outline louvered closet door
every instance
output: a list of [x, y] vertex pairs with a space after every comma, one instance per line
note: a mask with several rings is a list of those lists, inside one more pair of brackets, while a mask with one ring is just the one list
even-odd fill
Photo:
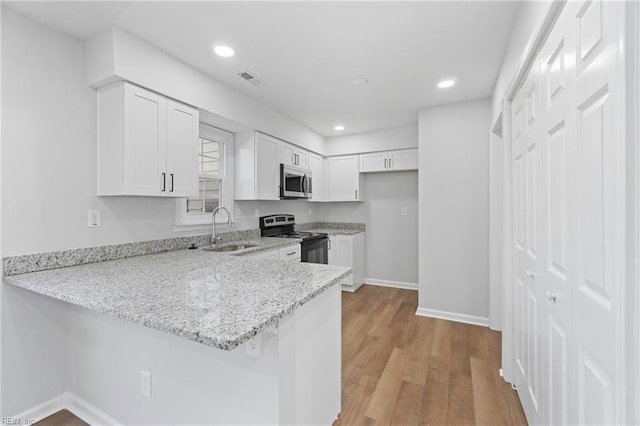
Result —
[[530, 72], [521, 90], [514, 100], [512, 109], [513, 149], [513, 209], [514, 239], [513, 243], [514, 261], [514, 287], [515, 349], [516, 383], [522, 403], [528, 418], [538, 418], [540, 407], [541, 362], [540, 345], [541, 294], [536, 282], [535, 272], [539, 270], [540, 254], [540, 162], [539, 71], [536, 63]]
[[[593, 0], [568, 2], [539, 55], [529, 76], [512, 103], [514, 231], [514, 317], [516, 321], [515, 351], [518, 393], [530, 423], [559, 424], [613, 424], [623, 422], [624, 402], [624, 243], [625, 207], [624, 109], [622, 96], [623, 68], [620, 47], [622, 38], [623, 4]], [[539, 113], [530, 127], [527, 107], [528, 99], [536, 92], [539, 96]], [[539, 91], [531, 90], [539, 81]]]

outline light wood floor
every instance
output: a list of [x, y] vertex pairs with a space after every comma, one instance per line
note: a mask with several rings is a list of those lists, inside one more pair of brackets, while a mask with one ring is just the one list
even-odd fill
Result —
[[[342, 412], [334, 426], [362, 425], [396, 425], [400, 426], [461, 424], [472, 425], [527, 424], [516, 393], [497, 375], [500, 364], [500, 333], [481, 327], [416, 316], [417, 292], [412, 291], [365, 285], [355, 293], [343, 292], [342, 301], [343, 328], [342, 367]], [[84, 422], [65, 409], [37, 423], [40, 426], [86, 426]]]
[[473, 425], [526, 424], [521, 405], [514, 391], [498, 374], [501, 354], [501, 334], [482, 327], [416, 316], [417, 291], [363, 285], [356, 293], [343, 293], [342, 404], [342, 412], [334, 426], [358, 425], [434, 425], [457, 424]]
[[34, 426], [89, 426], [88, 424], [67, 410], [64, 409], [38, 422], [34, 423]]

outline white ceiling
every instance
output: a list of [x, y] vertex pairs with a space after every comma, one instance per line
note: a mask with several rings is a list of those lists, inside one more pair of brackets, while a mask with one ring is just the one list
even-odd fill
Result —
[[[425, 107], [490, 96], [495, 82], [518, 9], [518, 1], [364, 2], [209, 2], [164, 1], [156, 2], [65, 2], [46, 1], [42, 2], [2, 2], [12, 9], [81, 39], [85, 39], [107, 26], [115, 25], [157, 46], [188, 64], [269, 105], [324, 136], [362, 132], [417, 123], [417, 111]], [[236, 50], [236, 56], [225, 59], [212, 54], [212, 43], [226, 42]], [[254, 87], [236, 75], [248, 69], [266, 82]], [[436, 89], [437, 82], [446, 77], [455, 77], [459, 83], [451, 89]], [[365, 76], [370, 82], [362, 87], [352, 86], [352, 79]], [[338, 123], [346, 125], [345, 132], [335, 132], [332, 127]]]

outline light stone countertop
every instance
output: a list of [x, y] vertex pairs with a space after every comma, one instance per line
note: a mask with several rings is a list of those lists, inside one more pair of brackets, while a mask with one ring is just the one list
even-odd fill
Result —
[[[3, 277], [6, 283], [148, 327], [224, 350], [232, 350], [341, 280], [351, 272], [351, 268], [295, 262], [252, 259], [201, 250], [178, 250], [146, 255]], [[266, 241], [255, 252], [296, 243], [297, 240], [272, 238], [259, 238]], [[249, 254], [252, 248], [243, 253]]]
[[[217, 247], [222, 247], [241, 244], [246, 244], [255, 245], [255, 247], [250, 247], [245, 249], [229, 252], [220, 252], [235, 256], [241, 256], [257, 254], [257, 253], [300, 244], [301, 239], [293, 238], [263, 237], [258, 238], [235, 240], [233, 241], [217, 244]], [[206, 247], [208, 246], [202, 246], [199, 248]]]
[[323, 228], [318, 228], [316, 229], [310, 229], [309, 232], [313, 232], [324, 233], [328, 234], [329, 236], [338, 235], [353, 235], [364, 232], [366, 231], [359, 229], [345, 229]]

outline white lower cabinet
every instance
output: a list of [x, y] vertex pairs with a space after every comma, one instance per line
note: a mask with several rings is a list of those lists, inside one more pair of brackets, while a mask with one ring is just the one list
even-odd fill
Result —
[[352, 292], [356, 291], [364, 282], [365, 256], [365, 233], [363, 232], [353, 235], [335, 235], [330, 237], [328, 256], [328, 261], [329, 265], [345, 266], [353, 268], [353, 273], [341, 281], [342, 290]]
[[285, 247], [279, 250], [279, 257], [278, 255], [279, 260], [296, 261], [301, 261], [301, 244], [296, 244], [298, 245]]
[[296, 244], [278, 249], [274, 249], [253, 254], [247, 256], [256, 259], [267, 259], [276, 260], [297, 261], [301, 261], [301, 248], [300, 244]]
[[246, 257], [250, 257], [254, 259], [265, 259], [278, 260], [279, 258], [279, 251], [276, 249], [273, 250], [265, 251], [254, 254], [249, 255]]

